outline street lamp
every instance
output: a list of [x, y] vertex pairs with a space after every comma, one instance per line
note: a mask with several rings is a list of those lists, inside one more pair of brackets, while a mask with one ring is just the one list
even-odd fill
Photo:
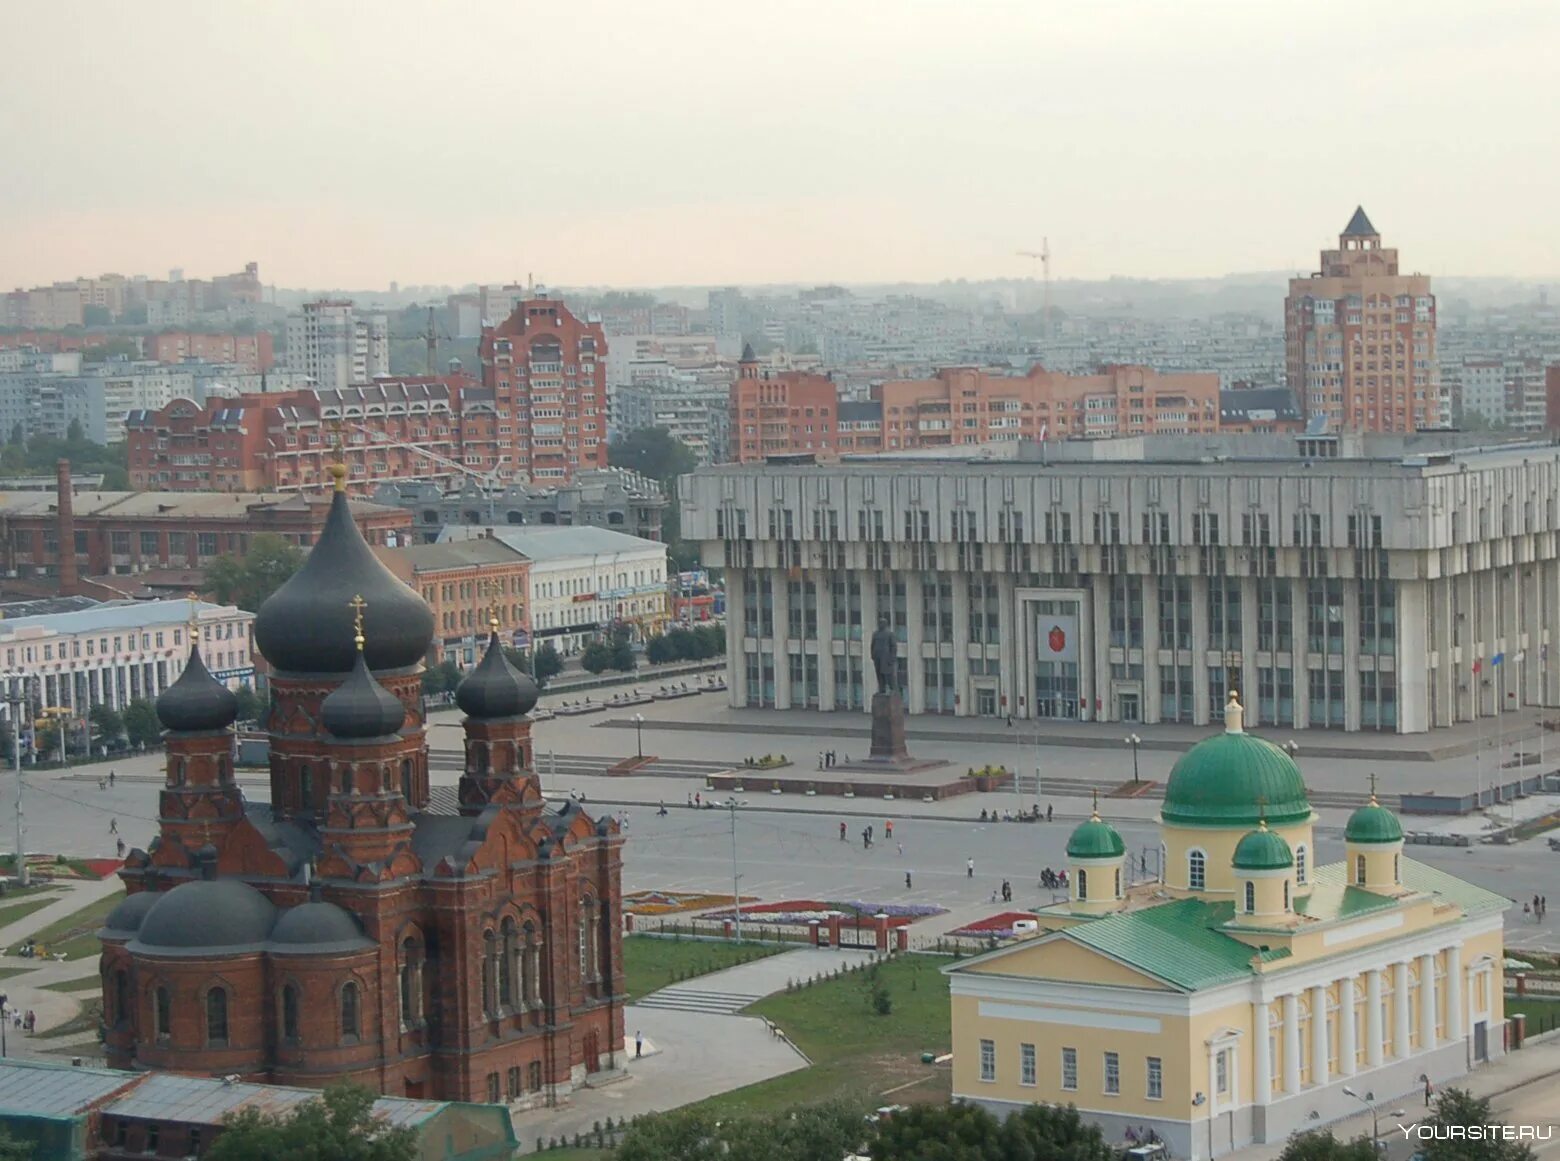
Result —
[[738, 864], [738, 852], [736, 828], [737, 808], [748, 805], [745, 800], [739, 801], [732, 795], [723, 805], [730, 811], [730, 825], [732, 848], [733, 886], [733, 911], [735, 918], [735, 941], [740, 944], [742, 939], [741, 918], [740, 874]]
[[1132, 748], [1133, 764], [1133, 780], [1134, 786], [1140, 782], [1138, 753], [1142, 738], [1134, 733], [1126, 736], [1123, 741]]
[[16, 837], [16, 878], [19, 886], [26, 887], [30, 881], [29, 869], [26, 863], [22, 833], [21, 795], [22, 791], [22, 724], [27, 705], [26, 686], [27, 678], [24, 674], [13, 672], [4, 674], [6, 700], [9, 705], [13, 739], [14, 766], [17, 780], [15, 821]]
[[[1341, 1090], [1344, 1094], [1358, 1100], [1368, 1108], [1372, 1117], [1372, 1139], [1373, 1149], [1379, 1149], [1379, 1107], [1375, 1102], [1374, 1091], [1369, 1091], [1362, 1095], [1350, 1087], [1344, 1086]], [[1406, 1113], [1402, 1110], [1392, 1110], [1389, 1115], [1395, 1118], [1402, 1118]]]
[[641, 761], [644, 757], [642, 743], [642, 729], [644, 718], [642, 713], [636, 713], [633, 719], [636, 731], [636, 742], [637, 756]]

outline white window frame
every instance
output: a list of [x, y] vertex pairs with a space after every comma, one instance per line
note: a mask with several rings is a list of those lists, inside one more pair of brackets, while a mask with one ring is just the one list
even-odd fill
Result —
[[1078, 1091], [1078, 1057], [1076, 1048], [1064, 1047], [1061, 1050], [1061, 1090], [1066, 1091]]
[[1120, 1061], [1119, 1054], [1113, 1051], [1105, 1051], [1102, 1058], [1102, 1076], [1103, 1090], [1104, 1095], [1119, 1096], [1121, 1091]]
[[1187, 863], [1187, 875], [1188, 889], [1200, 891], [1206, 890], [1208, 857], [1206, 851], [1199, 847], [1188, 850], [1186, 855]]
[[1146, 1099], [1155, 1100], [1163, 1100], [1163, 1065], [1162, 1058], [1155, 1056], [1148, 1056], [1146, 1060]]
[[1020, 1043], [1020, 1085], [1027, 1087], [1033, 1087], [1037, 1085], [1037, 1067], [1036, 1046], [1032, 1043]]
[[993, 1040], [984, 1038], [979, 1041], [980, 1065], [980, 1080], [988, 1084], [996, 1081], [996, 1055], [995, 1044]]

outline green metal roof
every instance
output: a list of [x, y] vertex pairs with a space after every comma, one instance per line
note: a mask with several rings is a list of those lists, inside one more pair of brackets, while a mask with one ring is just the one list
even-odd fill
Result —
[[1249, 733], [1227, 731], [1199, 742], [1176, 762], [1167, 784], [1162, 816], [1165, 822], [1182, 825], [1254, 828], [1264, 817], [1271, 826], [1283, 826], [1309, 821], [1312, 812], [1303, 778], [1289, 754], [1275, 744]]
[[1066, 849], [1066, 855], [1070, 858], [1111, 858], [1122, 857], [1125, 852], [1124, 842], [1115, 828], [1095, 815], [1081, 824], [1071, 834]]
[[1345, 920], [1375, 911], [1392, 909], [1398, 904], [1395, 898], [1356, 887], [1333, 882], [1314, 882], [1310, 893], [1298, 897], [1295, 901], [1296, 912], [1318, 922]]
[[1403, 841], [1403, 833], [1400, 822], [1396, 815], [1378, 803], [1373, 798], [1370, 803], [1355, 810], [1351, 815], [1346, 825], [1345, 838], [1348, 843], [1369, 844], [1385, 844]]
[[1294, 866], [1294, 858], [1289, 844], [1278, 833], [1269, 830], [1264, 823], [1259, 829], [1249, 832], [1238, 843], [1233, 854], [1232, 865], [1236, 870], [1280, 870]]
[[1214, 930], [1234, 916], [1233, 903], [1208, 903], [1198, 899], [1184, 899], [1134, 912], [1104, 917], [1091, 923], [1063, 930], [1064, 935], [1180, 988], [1191, 991], [1249, 977], [1255, 949]]
[[[1504, 912], [1511, 904], [1511, 900], [1423, 863], [1404, 857], [1400, 860], [1399, 871], [1402, 884], [1412, 890], [1439, 896], [1459, 906], [1470, 918]], [[1347, 883], [1347, 863], [1338, 863], [1316, 868], [1316, 883], [1342, 886]]]

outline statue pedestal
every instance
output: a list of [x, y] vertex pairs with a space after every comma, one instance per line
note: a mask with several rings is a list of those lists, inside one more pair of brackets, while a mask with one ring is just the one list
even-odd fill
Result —
[[869, 761], [901, 762], [909, 759], [905, 739], [905, 712], [901, 695], [897, 692], [884, 693], [880, 692], [873, 696], [871, 704], [872, 717]]

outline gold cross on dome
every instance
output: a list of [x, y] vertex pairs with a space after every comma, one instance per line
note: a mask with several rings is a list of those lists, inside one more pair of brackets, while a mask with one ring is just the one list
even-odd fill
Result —
[[1265, 810], [1267, 799], [1265, 795], [1259, 795], [1256, 800], [1259, 810], [1259, 824], [1261, 829], [1267, 829], [1267, 823], [1265, 815]]
[[356, 594], [348, 603], [354, 610], [354, 638], [357, 649], [361, 652], [365, 646], [364, 625], [364, 616], [363, 612], [367, 603], [361, 594]]
[[1098, 801], [1099, 793], [1097, 787], [1092, 789], [1092, 818], [1096, 821], [1100, 819], [1098, 808]]
[[1370, 799], [1373, 804], [1377, 801], [1377, 775], [1374, 771], [1369, 774], [1370, 794]]
[[187, 599], [190, 603], [187, 621], [187, 627], [189, 635], [189, 643], [192, 647], [197, 642], [199, 615], [199, 597], [193, 590], [188, 593]]

